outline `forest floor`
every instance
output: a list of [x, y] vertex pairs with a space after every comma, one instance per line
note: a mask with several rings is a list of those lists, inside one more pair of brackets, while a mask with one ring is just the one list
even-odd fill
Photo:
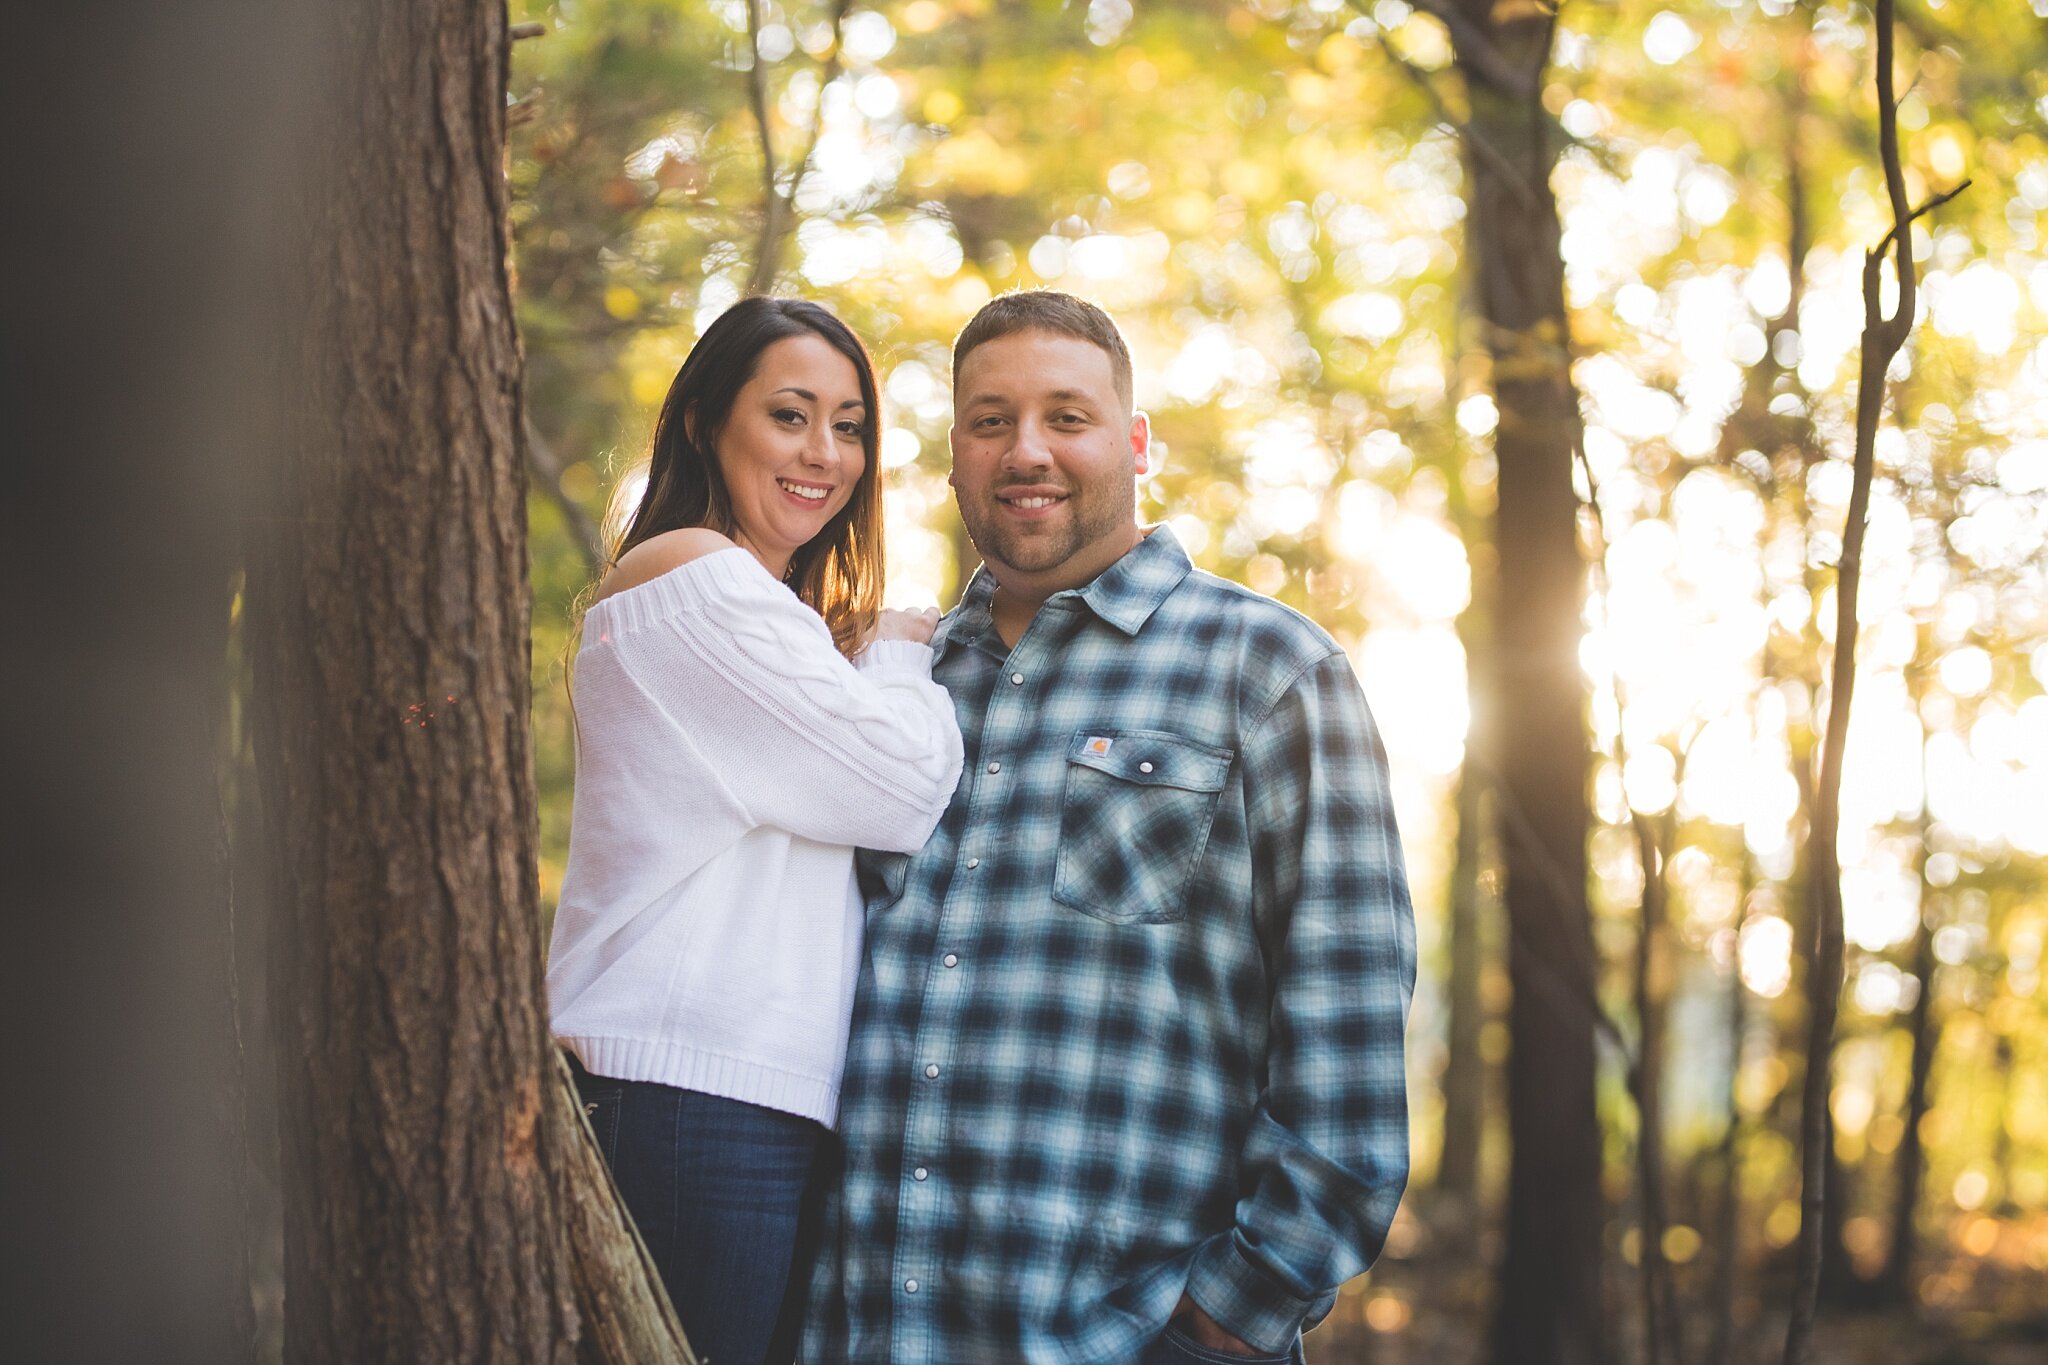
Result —
[[[1309, 1365], [1488, 1365], [1496, 1237], [1486, 1236], [1459, 1249], [1449, 1237], [1435, 1236], [1405, 1208], [1386, 1252], [1371, 1274], [1348, 1286], [1327, 1320], [1306, 1338]], [[1862, 1311], [1823, 1307], [1816, 1329], [1813, 1358], [1824, 1365], [2041, 1365], [2048, 1357], [2048, 1272], [1932, 1247], [1921, 1264], [1922, 1303], [1913, 1307]], [[1744, 1295], [1737, 1297], [1726, 1365], [1774, 1365], [1782, 1359], [1789, 1281], [1782, 1264], [1745, 1268]], [[1623, 1264], [1607, 1285], [1615, 1359], [1622, 1365], [1643, 1363], [1635, 1274]], [[1707, 1361], [1713, 1330], [1707, 1314], [1696, 1311], [1687, 1324], [1685, 1359], [1689, 1365]], [[1696, 1287], [1680, 1284], [1681, 1296], [1695, 1295]], [[1761, 1277], [1769, 1307], [1756, 1294]]]

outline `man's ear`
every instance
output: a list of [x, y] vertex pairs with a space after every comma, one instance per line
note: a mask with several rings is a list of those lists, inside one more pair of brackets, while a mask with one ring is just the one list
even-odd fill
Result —
[[958, 489], [956, 474], [959, 461], [961, 437], [956, 424], [948, 428], [948, 441], [951, 457], [947, 477], [948, 486]]
[[1150, 473], [1152, 464], [1149, 416], [1143, 410], [1135, 410], [1132, 417], [1129, 437], [1134, 457], [1135, 474], [1142, 477]]

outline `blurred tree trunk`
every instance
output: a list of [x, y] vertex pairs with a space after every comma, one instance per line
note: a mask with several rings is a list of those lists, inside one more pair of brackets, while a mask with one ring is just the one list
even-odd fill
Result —
[[[1666, 932], [1669, 898], [1668, 866], [1678, 834], [1675, 808], [1654, 817], [1631, 811], [1643, 879], [1635, 949], [1633, 992], [1639, 1035], [1630, 1080], [1638, 1121], [1636, 1145], [1640, 1283], [1646, 1362], [1678, 1361], [1680, 1332], [1663, 1238], [1668, 1221], [1666, 1194], [1663, 1109], [1665, 1032], [1671, 968]], [[1676, 776], [1682, 781], [1684, 756], [1680, 756]]]
[[1727, 1365], [1736, 1335], [1735, 1307], [1741, 1207], [1740, 1164], [1742, 1129], [1741, 1073], [1747, 1020], [1747, 990], [1741, 974], [1739, 931], [1757, 882], [1755, 861], [1738, 834], [1737, 857], [1742, 871], [1742, 890], [1735, 922], [1736, 939], [1731, 945], [1726, 1020], [1729, 1064], [1726, 1092], [1727, 1118], [1718, 1147], [1709, 1239], [1713, 1251], [1710, 1285], [1707, 1296], [1711, 1333], [1702, 1365]]
[[[1489, 709], [1494, 701], [1489, 668], [1494, 629], [1486, 611], [1495, 594], [1490, 525], [1494, 507], [1489, 487], [1470, 479], [1471, 441], [1451, 422], [1449, 461], [1443, 472], [1450, 520], [1468, 551], [1471, 596], [1455, 625], [1466, 663], [1468, 720], [1456, 799], [1457, 829], [1449, 895], [1446, 1056], [1442, 1084], [1445, 1106], [1436, 1185], [1456, 1206], [1449, 1223], [1452, 1237], [1475, 1244], [1481, 1226], [1480, 1177], [1486, 1125], [1489, 1070], [1481, 1044], [1488, 1013], [1484, 983], [1489, 954], [1488, 909], [1493, 894], [1486, 874], [1496, 857], [1492, 801], [1487, 792], [1487, 774], [1497, 771], [1498, 759], [1490, 750]], [[1457, 395], [1465, 373], [1463, 329], [1459, 328], [1445, 358], [1445, 392]], [[1473, 270], [1460, 270], [1460, 315], [1476, 315]]]
[[1549, 183], [1558, 149], [1539, 95], [1555, 29], [1555, 15], [1536, 6], [1497, 6], [1490, 0], [1444, 0], [1421, 7], [1445, 21], [1471, 109], [1464, 136], [1468, 205], [1467, 250], [1499, 414], [1494, 446], [1498, 463], [1492, 722], [1500, 780], [1494, 792], [1500, 814], [1512, 987], [1508, 1107], [1512, 1149], [1505, 1249], [1496, 1314], [1495, 1358], [1521, 1365], [1577, 1365], [1609, 1358], [1601, 1278], [1601, 1139], [1595, 1108], [1594, 954], [1585, 895], [1588, 751], [1578, 647], [1584, 584], [1572, 467], [1580, 417], [1570, 374], [1558, 211]]
[[8, 491], [0, 501], [0, 566], [9, 591], [9, 648], [0, 652], [0, 747], [12, 796], [0, 834], [9, 914], [0, 1020], [12, 1121], [0, 1127], [6, 1213], [0, 1220], [0, 1307], [7, 1359], [26, 1362], [240, 1362], [253, 1359], [227, 883], [214, 756], [248, 455], [265, 446], [274, 391], [255, 381], [275, 339], [275, 239], [267, 211], [289, 184], [287, 129], [314, 64], [292, 35], [311, 7], [300, 0], [197, 0], [180, 6], [39, 5], [10, 7], [0, 59], [0, 185], [0, 449], [7, 451]]
[[503, 6], [486, 0], [379, 0], [326, 13], [334, 105], [300, 204], [299, 340], [286, 387], [295, 405], [272, 518], [252, 546], [249, 579], [258, 751], [277, 877], [272, 996], [279, 1044], [288, 1360], [306, 1362], [688, 1360], [665, 1299], [617, 1210], [548, 1033], [542, 988], [529, 713], [529, 648], [520, 354], [508, 288], [503, 150], [508, 33]]
[[[1917, 1237], [1917, 1215], [1925, 1172], [1925, 1152], [1920, 1130], [1930, 1105], [1929, 1080], [1940, 1033], [1932, 1008], [1937, 962], [1933, 952], [1934, 924], [1945, 896], [1927, 882], [1928, 842], [1933, 821], [1924, 796], [1927, 780], [1927, 737], [1923, 734], [1921, 749], [1922, 802], [1917, 827], [1921, 906], [1912, 943], [1911, 972], [1918, 986], [1908, 1023], [1910, 1046], [1909, 1079], [1901, 1138], [1894, 1159], [1895, 1180], [1891, 1231], [1885, 1262], [1875, 1284], [1876, 1297], [1886, 1305], [1910, 1306], [1914, 1299], [1911, 1277]], [[1921, 653], [1904, 672], [1916, 713], [1924, 703], [1932, 663], [1926, 629], [1920, 635]]]
[[[1925, 1172], [1925, 1152], [1920, 1132], [1930, 1104], [1929, 1082], [1933, 1057], [1939, 1042], [1939, 1029], [1934, 1020], [1932, 1000], [1936, 962], [1933, 953], [1932, 904], [1923, 904], [1921, 919], [1914, 938], [1912, 972], [1920, 987], [1910, 1014], [1911, 1059], [1903, 1129], [1895, 1160], [1896, 1182], [1893, 1199], [1891, 1232], [1885, 1263], [1877, 1281], [1877, 1296], [1883, 1303], [1904, 1306], [1914, 1302], [1911, 1274], [1916, 1247], [1917, 1214]], [[1922, 814], [1923, 839], [1927, 820]]]
[[[1445, 1103], [1443, 1137], [1437, 1179], [1438, 1189], [1472, 1206], [1477, 1200], [1480, 1152], [1485, 1118], [1484, 1065], [1479, 1042], [1485, 1014], [1482, 987], [1483, 951], [1480, 908], [1483, 847], [1484, 782], [1479, 765], [1469, 760], [1461, 771], [1456, 801], [1458, 827], [1450, 893], [1447, 1049], [1443, 1083]], [[1468, 735], [1468, 747], [1477, 741]]]

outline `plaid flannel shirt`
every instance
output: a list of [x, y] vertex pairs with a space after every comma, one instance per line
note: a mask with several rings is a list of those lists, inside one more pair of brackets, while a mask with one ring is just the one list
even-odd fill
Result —
[[1012, 650], [991, 625], [992, 581], [983, 570], [936, 634], [934, 675], [953, 693], [967, 751], [961, 784], [937, 831], [918, 855], [860, 854], [869, 921], [839, 1115], [845, 1166], [830, 1197], [801, 1358], [808, 1362], [1131, 1362], [1159, 1335], [1184, 1290], [1224, 1328], [1263, 1351], [1285, 1354], [1378, 1253], [1405, 1185], [1408, 1161], [1403, 1036], [1415, 971], [1414, 931], [1383, 749], [1346, 656], [1321, 629], [1275, 602], [1193, 568], [1171, 531], [1160, 527], [1090, 585], [1051, 596]]

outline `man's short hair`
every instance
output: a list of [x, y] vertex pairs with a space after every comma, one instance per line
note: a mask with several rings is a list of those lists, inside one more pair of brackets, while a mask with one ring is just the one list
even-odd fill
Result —
[[1114, 321], [1102, 308], [1068, 293], [1047, 289], [1029, 289], [1000, 294], [983, 306], [954, 339], [952, 351], [952, 377], [957, 392], [963, 359], [982, 344], [1022, 331], [1043, 330], [1088, 342], [1102, 349], [1110, 360], [1114, 388], [1127, 414], [1134, 409], [1133, 371], [1128, 347]]

